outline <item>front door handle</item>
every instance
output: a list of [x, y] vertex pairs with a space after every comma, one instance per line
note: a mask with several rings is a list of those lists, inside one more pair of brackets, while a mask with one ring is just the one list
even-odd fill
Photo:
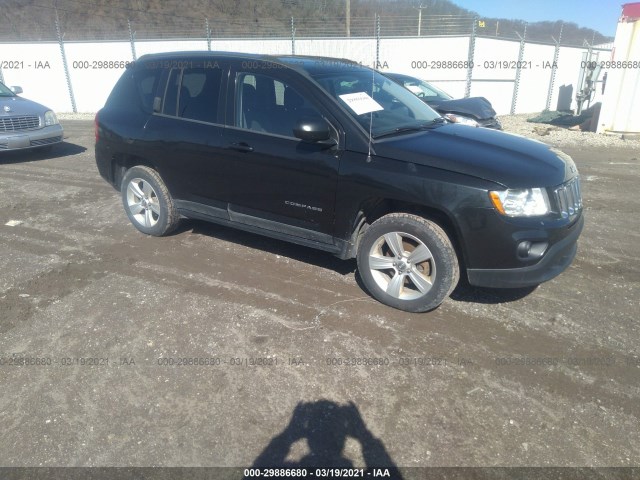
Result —
[[240, 142], [236, 143], [232, 143], [227, 146], [228, 149], [235, 150], [241, 152], [253, 152], [254, 148], [246, 143], [244, 142]]

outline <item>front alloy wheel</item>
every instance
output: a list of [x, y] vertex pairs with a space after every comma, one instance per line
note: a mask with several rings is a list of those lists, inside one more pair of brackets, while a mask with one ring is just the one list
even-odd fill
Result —
[[411, 312], [422, 312], [434, 309], [442, 303], [455, 287], [459, 278], [459, 267], [456, 254], [451, 242], [444, 230], [435, 223], [417, 215], [402, 213], [395, 213], [384, 216], [371, 224], [362, 237], [357, 253], [358, 269], [364, 285], [372, 296], [383, 303], [392, 307]]
[[371, 275], [379, 287], [392, 297], [401, 300], [412, 300], [417, 299], [430, 291], [436, 279], [436, 266], [431, 252], [427, 246], [415, 236], [402, 232], [390, 232], [379, 237], [369, 251], [369, 266]]

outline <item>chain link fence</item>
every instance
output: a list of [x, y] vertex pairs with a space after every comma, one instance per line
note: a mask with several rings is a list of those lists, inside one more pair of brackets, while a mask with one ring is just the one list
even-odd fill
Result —
[[[379, 34], [376, 23], [376, 16], [347, 18], [343, 15], [330, 15], [323, 18], [287, 16], [276, 20], [248, 15], [241, 16], [215, 17], [168, 14], [157, 12], [145, 12], [131, 8], [96, 8], [87, 14], [86, 10], [80, 11], [77, 5], [63, 3], [57, 7], [41, 5], [30, 6], [39, 15], [23, 16], [0, 12], [0, 23], [0, 42], [57, 41], [56, 22], [58, 22], [64, 41], [100, 41], [145, 40], [268, 38], [325, 38], [374, 37], [378, 35], [385, 38], [403, 37], [458, 36], [475, 34], [483, 37], [519, 40], [527, 26], [525, 22], [511, 21], [506, 24], [496, 20], [487, 20], [469, 15], [430, 15], [418, 13], [412, 16], [397, 16], [387, 11], [379, 15]], [[555, 44], [562, 26], [560, 22], [556, 22], [547, 33], [529, 31], [529, 40]], [[574, 39], [562, 44], [580, 46], [586, 41], [593, 45], [593, 38], [588, 38], [578, 41]]]
[[[55, 70], [63, 78], [73, 112], [92, 101], [93, 93], [86, 91], [85, 85], [94, 85], [99, 72], [101, 82], [106, 75], [118, 76], [116, 70], [103, 70], [110, 65], [120, 65], [141, 55], [161, 51], [202, 49], [257, 52], [269, 54], [301, 54], [348, 58], [376, 68], [408, 72], [456, 88], [459, 96], [469, 97], [474, 92], [493, 96], [504, 103], [500, 110], [516, 113], [524, 101], [530, 101], [534, 89], [541, 98], [539, 103], [549, 109], [557, 86], [570, 79], [572, 67], [578, 71], [580, 51], [587, 47], [590, 59], [593, 45], [584, 39], [578, 51], [565, 41], [562, 22], [552, 25], [557, 31], [543, 42], [525, 22], [502, 23], [468, 15], [426, 15], [420, 9], [415, 16], [385, 14], [360, 17], [330, 16], [321, 20], [316, 16], [273, 18], [266, 20], [255, 12], [244, 12], [244, 16], [230, 11], [227, 18], [214, 18], [185, 14], [178, 15], [144, 11], [98, 4], [90, 13], [67, 7], [72, 0], [58, 0], [58, 7], [39, 5], [41, 15], [22, 18], [19, 11], [12, 21], [0, 22], [0, 44], [13, 44], [14, 58], [1, 58], [0, 81], [4, 81], [4, 73], [13, 79], [30, 82], [33, 74]], [[526, 99], [520, 96], [523, 80], [527, 89]], [[564, 56], [559, 60], [561, 44], [565, 50]], [[563, 72], [558, 79], [558, 65], [562, 65]], [[0, 19], [8, 14], [0, 8]], [[37, 70], [42, 63], [46, 69]]]

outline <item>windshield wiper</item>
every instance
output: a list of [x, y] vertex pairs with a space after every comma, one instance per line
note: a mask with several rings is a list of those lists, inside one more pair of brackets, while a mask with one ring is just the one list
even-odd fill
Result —
[[426, 123], [417, 125], [401, 127], [396, 128], [390, 131], [385, 132], [372, 136], [377, 139], [384, 137], [408, 132], [421, 131], [426, 130], [436, 125], [440, 125], [446, 121], [443, 117], [436, 117], [436, 118]]

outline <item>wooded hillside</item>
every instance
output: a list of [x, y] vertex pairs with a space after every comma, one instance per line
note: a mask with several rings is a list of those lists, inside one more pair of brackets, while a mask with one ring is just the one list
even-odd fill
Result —
[[[208, 26], [211, 38], [232, 37], [290, 37], [292, 30], [292, 16], [296, 37], [314, 37], [345, 36], [347, 32], [346, 11], [347, 0], [118, 0], [3, 0], [0, 10], [0, 41], [56, 40], [55, 20], [57, 10], [61, 31], [66, 40], [129, 39], [129, 26], [137, 39], [168, 38], [205, 38]], [[419, 7], [423, 6], [420, 35], [453, 35], [468, 34], [473, 26], [475, 13], [457, 6], [448, 0], [350, 0], [350, 25], [349, 32], [351, 36], [375, 36], [374, 15], [380, 15], [380, 31], [382, 36], [414, 36], [418, 34]], [[518, 38], [516, 32], [523, 35], [524, 21], [478, 17], [477, 34], [502, 38]], [[564, 19], [562, 43], [568, 45], [582, 45], [584, 41], [596, 44], [613, 40], [587, 28], [581, 28], [569, 19]], [[562, 21], [538, 22], [527, 25], [527, 40], [552, 43], [552, 36], [557, 39]]]

